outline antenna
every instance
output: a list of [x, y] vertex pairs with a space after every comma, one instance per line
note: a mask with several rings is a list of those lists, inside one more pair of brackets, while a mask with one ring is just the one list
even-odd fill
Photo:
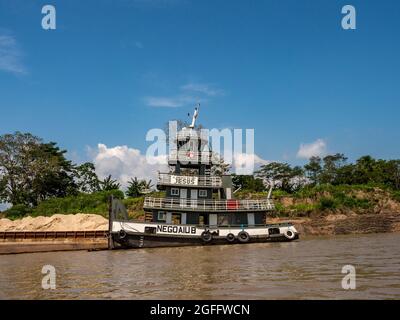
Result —
[[188, 127], [192, 129], [195, 127], [195, 122], [198, 116], [200, 106], [200, 102], [199, 104], [198, 102], [197, 107], [195, 107], [194, 113], [192, 118], [192, 122], [190, 126]]

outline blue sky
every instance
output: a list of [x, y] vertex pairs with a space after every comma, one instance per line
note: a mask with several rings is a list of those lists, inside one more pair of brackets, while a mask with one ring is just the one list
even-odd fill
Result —
[[[31, 132], [47, 140], [54, 140], [69, 151], [69, 157], [75, 161], [91, 160], [100, 142], [109, 148], [126, 147], [144, 152], [149, 144], [144, 137], [150, 128], [161, 127], [170, 119], [186, 119], [194, 104], [201, 100], [200, 122], [208, 128], [255, 128], [255, 153], [264, 159], [303, 164], [308, 150], [323, 153], [343, 152], [352, 160], [367, 153], [380, 158], [400, 158], [399, 102], [400, 94], [400, 2], [386, 0], [342, 1], [326, 0], [290, 1], [152, 0], [42, 1], [0, 0], [0, 135], [18, 130]], [[45, 31], [41, 27], [41, 7], [46, 4], [55, 5], [57, 12], [57, 29]], [[341, 7], [350, 3], [357, 9], [357, 30], [341, 29]], [[301, 143], [305, 152], [299, 153]]]

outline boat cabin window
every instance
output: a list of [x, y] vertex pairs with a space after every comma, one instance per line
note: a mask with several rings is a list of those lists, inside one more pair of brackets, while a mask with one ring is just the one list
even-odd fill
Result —
[[203, 215], [199, 215], [199, 219], [198, 224], [200, 225], [204, 225], [204, 220], [205, 220]]
[[164, 212], [160, 212], [162, 211], [158, 212], [157, 220], [160, 221], [166, 221], [166, 213]]
[[180, 193], [178, 188], [171, 188], [171, 195], [176, 196], [178, 196]]
[[234, 225], [247, 225], [248, 223], [247, 214], [245, 213], [234, 213], [232, 219], [233, 220], [232, 223]]
[[257, 225], [261, 225], [266, 223], [266, 215], [263, 213], [255, 213], [255, 224]]
[[218, 226], [226, 226], [230, 225], [230, 215], [228, 214], [218, 214]]
[[199, 219], [198, 224], [201, 225], [208, 225], [209, 223], [209, 219], [208, 214], [199, 214], [199, 218], [198, 216]]
[[202, 189], [200, 190], [199, 191], [199, 197], [207, 198], [205, 197], [207, 197], [207, 190]]

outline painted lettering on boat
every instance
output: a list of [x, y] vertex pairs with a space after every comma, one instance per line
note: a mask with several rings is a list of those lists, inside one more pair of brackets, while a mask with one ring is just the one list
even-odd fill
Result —
[[196, 227], [190, 226], [175, 226], [161, 225], [157, 225], [157, 232], [167, 233], [184, 234], [196, 234]]

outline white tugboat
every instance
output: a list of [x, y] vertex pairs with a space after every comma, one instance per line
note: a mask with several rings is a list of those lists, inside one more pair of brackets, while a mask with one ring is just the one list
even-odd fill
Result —
[[273, 224], [267, 224], [267, 216], [274, 211], [274, 204], [270, 198], [271, 189], [266, 199], [258, 200], [238, 200], [233, 197], [233, 187], [231, 175], [212, 175], [212, 167], [218, 163], [208, 148], [208, 139], [201, 136], [200, 131], [195, 129], [195, 123], [198, 113], [196, 108], [191, 126], [184, 128], [177, 133], [176, 140], [177, 149], [169, 154], [168, 163], [171, 169], [170, 173], [159, 173], [157, 185], [158, 190], [165, 190], [166, 198], [147, 197], [144, 199], [145, 221], [138, 222], [130, 221], [122, 202], [116, 199], [111, 199], [109, 215], [109, 249], [120, 248], [133, 248], [221, 244], [248, 243], [274, 241], [291, 241], [299, 238], [298, 232], [291, 223]]

